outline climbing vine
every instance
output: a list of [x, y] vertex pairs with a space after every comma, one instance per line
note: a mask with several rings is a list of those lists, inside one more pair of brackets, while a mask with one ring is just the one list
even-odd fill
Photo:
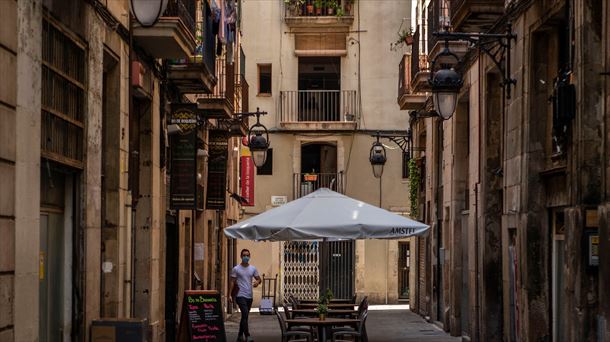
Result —
[[418, 218], [418, 196], [420, 181], [420, 175], [419, 168], [415, 159], [413, 158], [409, 160], [409, 188], [411, 216], [413, 218]]

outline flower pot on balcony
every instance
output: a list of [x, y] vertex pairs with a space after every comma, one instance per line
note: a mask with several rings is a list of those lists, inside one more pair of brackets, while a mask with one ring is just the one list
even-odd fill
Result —
[[406, 36], [404, 40], [405, 44], [410, 45], [412, 45], [414, 41], [414, 39], [412, 35], [410, 36]]
[[325, 319], [325, 314], [320, 314], [319, 317], [320, 320], [324, 321]]
[[314, 11], [314, 7], [313, 4], [307, 4], [306, 7], [307, 15], [312, 15]]
[[351, 1], [348, 0], [345, 4], [344, 6], [344, 10], [347, 15], [350, 15], [351, 14], [352, 6]]

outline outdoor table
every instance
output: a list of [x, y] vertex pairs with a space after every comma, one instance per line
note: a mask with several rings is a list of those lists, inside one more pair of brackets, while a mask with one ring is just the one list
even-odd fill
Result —
[[[356, 306], [356, 304], [338, 303], [331, 303], [327, 305], [329, 309], [346, 309], [353, 310]], [[319, 305], [316, 303], [300, 303], [299, 305], [299, 309], [301, 308], [305, 309], [310, 308], [315, 308]]]
[[[327, 316], [349, 316], [357, 314], [358, 312], [357, 310], [349, 309], [329, 309]], [[316, 309], [295, 309], [291, 310], [293, 317], [298, 316], [306, 316], [311, 317], [318, 316], [318, 313], [314, 310]]]
[[286, 320], [288, 326], [294, 325], [303, 326], [313, 326], [317, 327], [318, 331], [318, 341], [323, 342], [327, 341], [326, 330], [330, 327], [338, 325], [351, 325], [356, 326], [361, 321], [358, 319], [332, 318], [327, 317], [325, 320], [321, 320], [318, 318], [306, 318], [294, 319]]
[[[330, 300], [331, 305], [332, 304], [334, 303], [338, 304], [342, 303], [343, 304], [353, 304], [351, 299], [334, 299]], [[307, 304], [316, 304], [319, 302], [315, 300], [299, 300], [300, 303]]]

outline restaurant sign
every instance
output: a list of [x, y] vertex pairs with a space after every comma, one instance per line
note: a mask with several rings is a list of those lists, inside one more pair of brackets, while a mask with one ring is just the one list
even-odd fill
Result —
[[197, 151], [197, 111], [196, 104], [173, 104], [170, 123], [178, 125], [181, 131], [170, 137], [171, 155], [170, 199], [170, 208], [176, 210], [193, 210], [197, 208], [197, 161], [196, 157]]
[[226, 205], [227, 187], [226, 174], [228, 154], [228, 137], [224, 131], [212, 130], [209, 135], [208, 177], [206, 203], [206, 209], [224, 210]]

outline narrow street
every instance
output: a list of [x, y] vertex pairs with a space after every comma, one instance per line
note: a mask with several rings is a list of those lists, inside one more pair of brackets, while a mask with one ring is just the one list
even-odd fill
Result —
[[[410, 341], [439, 342], [460, 341], [460, 338], [450, 336], [435, 325], [427, 322], [423, 319], [406, 308], [406, 306], [394, 306], [377, 305], [369, 307], [369, 315], [366, 323], [369, 342], [406, 342]], [[249, 322], [252, 338], [257, 342], [262, 342], [281, 341], [281, 333], [279, 329], [277, 317], [274, 315], [261, 315], [257, 312], [251, 312]], [[229, 318], [225, 324], [228, 341], [236, 341], [240, 316], [237, 312]]]

